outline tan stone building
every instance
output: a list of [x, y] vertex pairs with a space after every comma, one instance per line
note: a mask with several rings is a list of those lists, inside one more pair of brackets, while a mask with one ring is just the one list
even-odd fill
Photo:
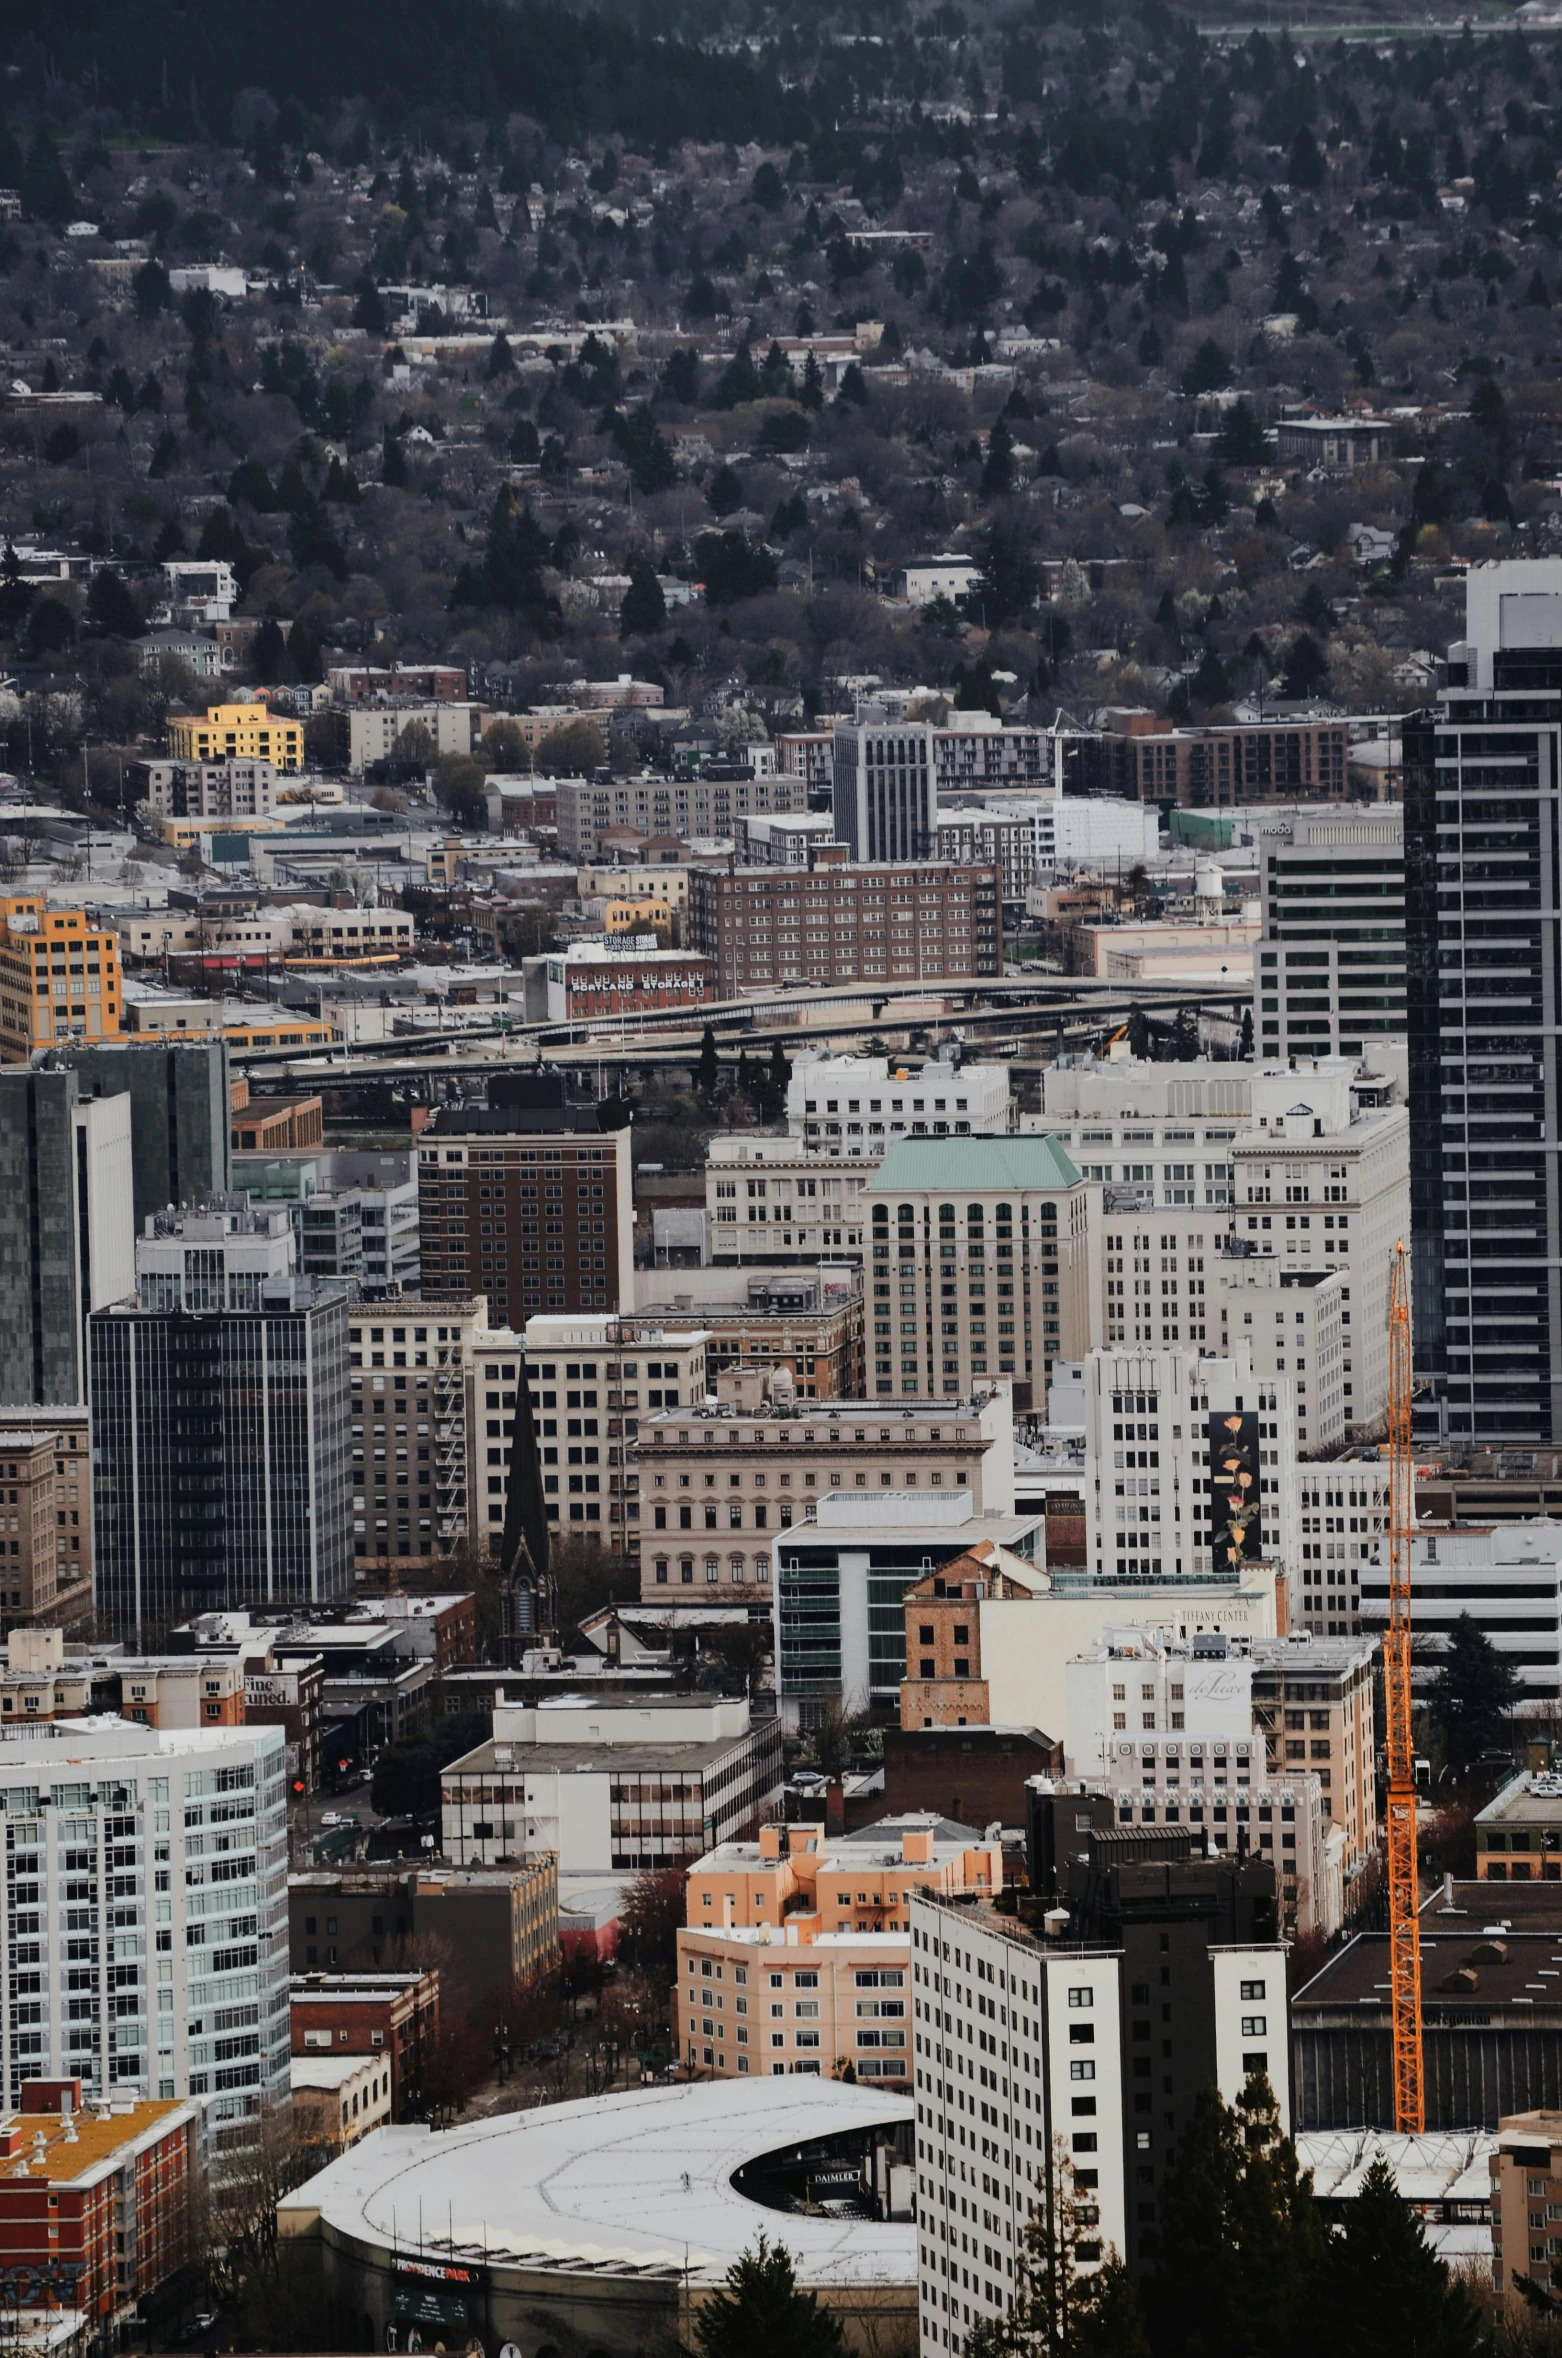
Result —
[[487, 1328], [487, 1300], [481, 1295], [441, 1299], [430, 1293], [427, 1299], [352, 1304], [349, 1319], [356, 1572], [417, 1573], [466, 1540], [472, 1526], [468, 1442], [468, 1371], [473, 1340]]
[[794, 1403], [783, 1392], [745, 1409], [734, 1404], [661, 1414], [642, 1421], [636, 1451], [641, 1522], [641, 1592], [645, 1602], [676, 1602], [668, 1591], [694, 1589], [703, 1603], [749, 1604], [768, 1597], [774, 1534], [814, 1519], [820, 1498], [846, 1493], [964, 1492], [978, 1515], [1014, 1514], [1012, 1420], [1007, 1390], [996, 1388], [960, 1401]]
[[894, 1144], [865, 1189], [871, 1236], [871, 1385], [876, 1397], [962, 1395], [994, 1378], [1011, 1382], [1017, 1412], [1040, 1406], [1056, 1359], [1082, 1359], [1097, 1338], [1092, 1312], [1100, 1294], [1100, 1187], [1083, 1179], [1067, 1153], [1050, 1136], [914, 1138]]
[[1330, 1819], [1345, 1833], [1347, 1874], [1377, 1845], [1373, 1687], [1374, 1643], [1368, 1637], [1324, 1637], [1299, 1632], [1290, 1637], [1251, 1641], [1253, 1734], [1264, 1743], [1266, 1768], [1271, 1777], [1307, 1772], [1319, 1779]]

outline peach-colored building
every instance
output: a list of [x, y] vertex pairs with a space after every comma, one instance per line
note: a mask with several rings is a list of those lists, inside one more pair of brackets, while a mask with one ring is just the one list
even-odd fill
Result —
[[681, 2051], [690, 2070], [721, 2076], [799, 2072], [902, 2082], [909, 2081], [910, 1904], [913, 1893], [995, 1895], [1003, 1886], [1002, 1844], [929, 1814], [913, 1814], [827, 1838], [821, 1826], [762, 1827], [757, 1842], [724, 1843], [690, 1868], [687, 1887], [688, 1924], [678, 1937], [678, 2031]]

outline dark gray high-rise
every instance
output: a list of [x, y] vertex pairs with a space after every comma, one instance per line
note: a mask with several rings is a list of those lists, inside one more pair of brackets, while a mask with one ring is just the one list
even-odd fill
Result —
[[127, 1109], [118, 1103], [81, 1101], [75, 1073], [11, 1067], [0, 1072], [0, 1402], [16, 1406], [77, 1404], [84, 1399], [83, 1321], [89, 1310], [128, 1292], [134, 1283], [130, 1210], [130, 1128]]
[[128, 1094], [130, 1101], [135, 1230], [140, 1234], [147, 1218], [171, 1205], [192, 1204], [230, 1188], [229, 1050], [222, 1041], [191, 1041], [169, 1046], [99, 1044], [53, 1051], [48, 1068], [75, 1072], [83, 1098]]
[[1562, 1174], [1559, 1170], [1562, 987], [1562, 560], [1528, 560], [1473, 567], [1467, 578], [1467, 638], [1449, 649], [1446, 685], [1435, 708], [1409, 718], [1403, 728], [1415, 1362], [1426, 1383], [1417, 1400], [1417, 1431], [1448, 1446], [1551, 1443], [1562, 1439]]
[[249, 1211], [232, 1197], [157, 1222], [138, 1247], [138, 1297], [95, 1313], [88, 1322], [97, 1602], [106, 1632], [138, 1647], [154, 1643], [193, 1614], [251, 1604], [312, 1608], [327, 1604], [350, 1586], [352, 1573], [347, 1289], [338, 1282], [294, 1275], [292, 1229], [284, 1210]]

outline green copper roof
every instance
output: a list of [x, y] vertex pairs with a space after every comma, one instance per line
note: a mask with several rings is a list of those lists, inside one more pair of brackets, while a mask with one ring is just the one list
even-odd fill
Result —
[[866, 1190], [870, 1196], [943, 1189], [958, 1192], [1063, 1190], [1078, 1185], [1081, 1175], [1058, 1139], [1048, 1133], [1031, 1135], [906, 1138], [893, 1142]]

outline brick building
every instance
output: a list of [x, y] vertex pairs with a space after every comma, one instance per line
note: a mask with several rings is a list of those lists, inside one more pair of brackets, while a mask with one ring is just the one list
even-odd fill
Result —
[[417, 2118], [422, 2108], [425, 2065], [438, 2041], [440, 2021], [440, 1978], [437, 1971], [408, 1969], [366, 1973], [312, 1973], [293, 1977], [290, 1988], [292, 2050], [294, 2057], [327, 2056], [383, 2059], [389, 2068], [389, 2119]]
[[327, 2157], [345, 2151], [392, 2118], [390, 2070], [384, 2058], [372, 2056], [294, 2053], [291, 2069], [292, 2112], [295, 2131], [314, 2157]]
[[1343, 721], [1308, 720], [1182, 728], [1146, 711], [1121, 710], [1107, 714], [1105, 727], [1060, 734], [1057, 740], [1060, 791], [1066, 795], [1091, 795], [1196, 807], [1226, 806], [1249, 801], [1304, 798], [1343, 801], [1347, 797], [1348, 729]]
[[425, 1293], [481, 1291], [489, 1298], [495, 1324], [520, 1325], [533, 1313], [634, 1308], [632, 1172], [629, 1129], [598, 1130], [586, 1110], [568, 1112], [566, 1127], [519, 1103], [485, 1107], [455, 1106], [439, 1110], [419, 1135], [418, 1154], [422, 1281]]
[[982, 1670], [980, 1602], [987, 1599], [1024, 1599], [1044, 1592], [1047, 1576], [988, 1541], [982, 1541], [909, 1588], [904, 1598], [907, 1675], [900, 1689], [902, 1731], [986, 1726], [991, 1720], [989, 1689]]
[[611, 1021], [623, 1015], [707, 1004], [713, 996], [711, 960], [694, 952], [685, 950], [610, 948], [604, 944], [580, 942], [541, 960], [546, 987], [548, 1021]]
[[876, 1805], [892, 1817], [919, 1811], [983, 1826], [1024, 1827], [1027, 1821], [1026, 1785], [1031, 1778], [1061, 1775], [1064, 1759], [1062, 1744], [1037, 1728], [971, 1724], [952, 1727], [887, 1727], [884, 1731], [884, 1787]]
[[691, 872], [688, 940], [713, 961], [718, 998], [790, 983], [882, 982], [901, 993], [942, 981], [1001, 973], [1001, 875], [990, 866], [924, 863], [895, 865], [814, 865], [806, 874], [792, 869]]
[[93, 1602], [91, 1497], [86, 1411], [64, 1410], [43, 1418], [0, 1409], [0, 1636], [42, 1623], [66, 1629], [90, 1616]]
[[63, 2306], [84, 2311], [91, 2334], [106, 2336], [136, 2316], [140, 2301], [187, 2263], [190, 2256], [191, 2200], [199, 2164], [199, 2103], [146, 2101], [83, 2112], [81, 2080], [73, 2079], [23, 2081], [19, 2109], [0, 2128], [0, 2272], [37, 2271]]

